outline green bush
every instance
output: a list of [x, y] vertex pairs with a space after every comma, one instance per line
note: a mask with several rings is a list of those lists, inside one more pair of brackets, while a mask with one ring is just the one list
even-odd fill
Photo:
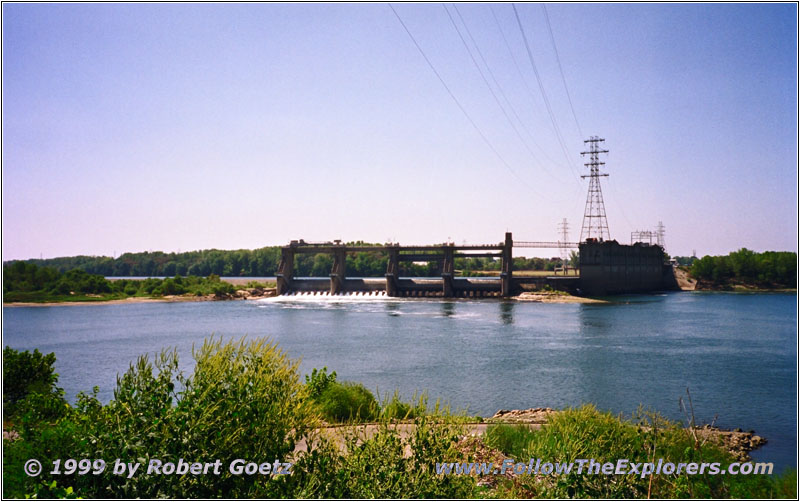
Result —
[[336, 422], [372, 420], [378, 415], [378, 404], [373, 394], [361, 384], [350, 382], [333, 382], [327, 385], [316, 400], [320, 411], [326, 420]]
[[318, 398], [325, 389], [331, 384], [336, 382], [337, 373], [334, 370], [331, 374], [327, 374], [327, 367], [323, 367], [322, 370], [313, 369], [311, 375], [305, 375], [306, 386], [309, 388], [309, 396], [313, 399]]
[[162, 285], [162, 290], [164, 295], [180, 295], [186, 292], [186, 290], [183, 286], [179, 276], [174, 279], [168, 278], [163, 280]]
[[[218, 459], [225, 465], [238, 458], [262, 462], [289, 459], [297, 441], [306, 436], [316, 423], [315, 415], [297, 373], [297, 362], [291, 361], [273, 344], [262, 341], [223, 342], [211, 340], [193, 353], [196, 363], [194, 373], [187, 377], [180, 371], [176, 352], [163, 352], [152, 362], [144, 355], [117, 380], [113, 401], [104, 407], [92, 396], [83, 395], [75, 408], [55, 424], [24, 429], [22, 441], [16, 441], [4, 448], [4, 470], [8, 475], [4, 487], [4, 496], [19, 497], [44, 489], [34, 479], [19, 475], [24, 458], [37, 458], [46, 466], [55, 458], [83, 458], [124, 459], [146, 463], [151, 457], [167, 461], [212, 461]], [[58, 485], [72, 487], [78, 497], [151, 498], [271, 497], [279, 495], [280, 478], [267, 476], [234, 476], [225, 471], [219, 476], [135, 476], [129, 479], [107, 472], [96, 476], [58, 475]], [[48, 483], [52, 480], [43, 475], [42, 480]]]
[[4, 419], [13, 413], [22, 400], [31, 394], [38, 394], [40, 399], [48, 400], [47, 396], [53, 395], [59, 397], [63, 395], [63, 391], [57, 387], [58, 375], [53, 371], [56, 358], [55, 353], [43, 354], [36, 349], [32, 352], [15, 350], [5, 346], [3, 353], [3, 401]]

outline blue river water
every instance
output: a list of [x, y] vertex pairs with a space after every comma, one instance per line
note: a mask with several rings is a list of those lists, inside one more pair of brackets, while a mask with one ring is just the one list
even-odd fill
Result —
[[518, 303], [512, 302], [373, 299], [366, 301], [246, 301], [3, 308], [3, 341], [8, 347], [56, 352], [59, 383], [70, 398], [97, 385], [103, 401], [111, 400], [116, 379], [138, 355], [176, 346], [186, 372], [192, 369], [191, 348], [212, 334], [224, 337], [270, 337], [293, 358], [301, 358], [301, 374], [325, 366], [337, 372], [340, 380], [359, 381], [382, 396], [397, 390], [406, 398], [420, 391], [474, 414], [490, 416], [500, 409], [573, 406], [593, 402], [598, 408], [631, 415], [641, 403], [674, 419], [685, 419], [677, 403], [689, 387], [698, 423], [716, 421], [718, 426], [751, 430], [768, 439], [768, 444], [753, 454], [756, 459], [775, 463], [777, 469], [796, 465], [797, 427], [797, 315], [795, 294], [682, 293], [617, 298], [611, 305]]

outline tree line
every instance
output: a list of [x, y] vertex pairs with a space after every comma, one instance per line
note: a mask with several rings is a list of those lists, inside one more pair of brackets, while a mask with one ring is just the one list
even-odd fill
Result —
[[706, 256], [695, 260], [691, 266], [691, 273], [694, 278], [720, 284], [734, 282], [765, 286], [772, 286], [795, 287], [797, 282], [797, 256], [795, 252], [778, 252], [770, 251], [759, 253], [743, 248], [724, 256]]
[[[125, 253], [116, 258], [101, 256], [80, 256], [25, 260], [40, 267], [51, 268], [63, 273], [73, 270], [80, 270], [90, 274], [115, 277], [156, 277], [191, 276], [206, 277], [210, 275], [229, 277], [268, 277], [276, 275], [280, 261], [281, 251], [278, 245], [250, 250], [220, 250], [214, 249], [179, 253], [151, 252]], [[355, 277], [382, 277], [386, 271], [388, 256], [386, 252], [360, 252], [347, 254], [347, 275]], [[295, 275], [299, 277], [328, 277], [334, 264], [332, 255], [320, 253], [316, 254], [296, 254], [295, 259]], [[454, 267], [468, 275], [474, 272], [500, 270], [501, 263], [500, 259], [482, 258], [457, 258]], [[532, 258], [516, 257], [513, 266], [517, 270], [552, 270], [562, 262], [559, 258]], [[401, 274], [410, 277], [438, 276], [441, 272], [441, 264], [434, 261], [427, 264], [401, 262]]]
[[197, 296], [211, 295], [222, 296], [234, 294], [237, 289], [231, 284], [220, 280], [219, 276], [213, 275], [206, 277], [190, 276], [186, 277], [178, 276], [164, 279], [150, 278], [144, 280], [124, 279], [110, 281], [101, 275], [89, 273], [83, 270], [75, 269], [63, 272], [51, 267], [42, 267], [32, 263], [19, 261], [3, 266], [3, 302], [84, 300], [99, 299], [119, 299], [134, 296], [151, 297], [155, 296], [191, 294]]

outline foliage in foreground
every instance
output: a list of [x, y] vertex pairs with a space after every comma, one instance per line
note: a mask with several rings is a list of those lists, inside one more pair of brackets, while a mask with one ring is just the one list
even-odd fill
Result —
[[302, 498], [470, 498], [478, 493], [474, 478], [467, 476], [443, 476], [434, 474], [436, 462], [446, 461], [462, 461], [464, 457], [455, 450], [456, 441], [466, 432], [461, 419], [453, 416], [443, 417], [421, 416], [414, 420], [412, 432], [406, 436], [398, 426], [383, 418], [376, 426], [374, 433], [369, 435], [355, 427], [343, 428], [344, 444], [339, 446], [340, 441], [321, 437], [316, 448], [299, 460], [292, 476], [284, 478], [291, 496]]
[[365, 421], [373, 420], [378, 414], [378, 403], [372, 393], [361, 384], [350, 382], [338, 382], [336, 372], [327, 375], [327, 367], [320, 370], [314, 369], [310, 377], [306, 375], [306, 382], [311, 398], [324, 419], [330, 422]]
[[320, 370], [315, 368], [310, 375], [305, 377], [311, 400], [322, 417], [329, 423], [365, 422], [379, 419], [394, 420], [411, 420], [425, 415], [442, 416], [449, 415], [449, 411], [437, 401], [432, 409], [428, 409], [428, 394], [415, 395], [410, 402], [403, 401], [396, 390], [391, 397], [387, 397], [379, 404], [378, 400], [363, 384], [351, 382], [338, 382], [336, 372], [327, 373], [327, 366]]
[[[192, 353], [197, 364], [192, 375], [186, 376], [179, 369], [177, 352], [164, 351], [152, 360], [141, 356], [117, 382], [112, 402], [104, 406], [92, 395], [81, 394], [75, 407], [63, 406], [56, 415], [37, 412], [35, 399], [28, 410], [11, 418], [22, 439], [4, 442], [4, 497], [163, 498], [236, 498], [281, 497], [375, 498], [560, 497], [656, 498], [795, 497], [796, 472], [788, 472], [781, 476], [713, 476], [661, 475], [643, 479], [638, 476], [570, 475], [537, 477], [523, 475], [492, 490], [477, 486], [476, 477], [435, 475], [435, 463], [474, 461], [455, 447], [465, 432], [465, 418], [428, 410], [423, 399], [416, 404], [403, 403], [396, 394], [373, 407], [375, 423], [366, 427], [353, 424], [330, 429], [319, 428], [320, 398], [337, 385], [335, 372], [314, 371], [303, 386], [297, 374], [297, 365], [274, 345], [260, 340], [223, 343], [213, 339]], [[492, 425], [487, 432], [486, 441], [513, 459], [541, 458], [561, 462], [590, 457], [602, 462], [625, 458], [637, 463], [659, 458], [674, 462], [731, 462], [730, 455], [712, 444], [695, 444], [686, 429], [653, 413], [638, 413], [631, 422], [586, 406], [557, 414], [538, 432], [519, 426]], [[25, 476], [21, 467], [28, 458], [38, 458], [47, 470], [55, 458], [122, 460], [146, 464], [151, 457], [174, 462], [182, 458], [188, 462], [221, 460], [224, 467], [235, 458], [270, 462], [277, 459], [296, 462], [290, 476], [234, 476], [223, 470], [223, 475], [175, 476], [114, 476], [108, 471], [100, 475]], [[35, 396], [58, 394], [50, 356], [30, 356], [32, 381], [50, 382], [50, 389], [23, 385], [27, 393], [18, 403]], [[361, 415], [349, 413], [348, 421], [364, 420]], [[395, 418], [413, 418], [413, 423], [398, 423]]]
[[[22, 439], [6, 447], [4, 491], [6, 496], [20, 496], [33, 490], [33, 481], [17, 472], [26, 458], [37, 458], [46, 466], [54, 459], [82, 458], [147, 462], [150, 457], [177, 463], [179, 457], [191, 462], [221, 460], [223, 465], [238, 458], [268, 461], [287, 458], [296, 445], [316, 424], [316, 419], [297, 375], [297, 363], [289, 361], [275, 345], [259, 341], [222, 342], [211, 340], [194, 353], [196, 368], [190, 377], [179, 371], [177, 352], [163, 352], [152, 362], [144, 355], [123, 375], [118, 378], [113, 400], [103, 407], [94, 396], [80, 395], [77, 406], [66, 416], [53, 423], [22, 422]], [[275, 484], [270, 477], [234, 476], [230, 474], [190, 476], [135, 476], [130, 479], [107, 472], [101, 475], [73, 475], [54, 478], [60, 485], [72, 487], [78, 496], [85, 497], [231, 497], [275, 496]]]
[[[489, 427], [486, 438], [488, 444], [517, 459], [539, 458], [551, 462], [571, 462], [577, 459], [594, 459], [601, 463], [627, 459], [633, 463], [651, 462], [660, 459], [677, 464], [683, 462], [719, 462], [724, 466], [735, 460], [729, 453], [713, 444], [701, 442], [697, 444], [688, 429], [655, 413], [638, 411], [632, 422], [597, 410], [590, 404], [579, 408], [566, 410], [551, 417], [547, 426], [535, 431], [523, 425], [494, 425]], [[637, 474], [614, 476], [578, 474], [574, 471], [568, 474], [546, 476], [544, 482], [528, 476], [521, 477], [521, 484], [506, 486], [504, 496], [512, 497], [527, 495], [549, 498], [650, 498], [796, 498], [794, 490], [796, 471], [788, 471], [780, 476], [748, 475], [658, 475], [642, 477]]]
[[[378, 427], [375, 435], [364, 440], [351, 428], [343, 451], [336, 439], [318, 437], [318, 414], [308, 386], [301, 383], [297, 373], [297, 362], [289, 360], [274, 344], [258, 341], [224, 342], [211, 340], [192, 353], [197, 364], [191, 376], [181, 373], [176, 351], [165, 351], [152, 360], [143, 355], [117, 381], [113, 401], [103, 406], [94, 395], [80, 394], [76, 406], [66, 408], [62, 416], [47, 418], [27, 414], [14, 423], [23, 438], [4, 442], [4, 496], [115, 498], [227, 498], [323, 496], [362, 497], [371, 496], [392, 497], [413, 496], [464, 497], [471, 495], [474, 484], [471, 479], [442, 480], [433, 473], [434, 461], [452, 457], [453, 440], [461, 431], [455, 419], [437, 417], [435, 424], [422, 416], [412, 437], [404, 439], [386, 418]], [[27, 477], [20, 467], [30, 458], [38, 458], [48, 471], [54, 459], [120, 459], [146, 466], [151, 457], [176, 463], [181, 458], [189, 462], [221, 460], [224, 469], [233, 459], [246, 459], [258, 462], [297, 461], [291, 476], [234, 476], [224, 470], [221, 475], [177, 476], [113, 476], [108, 465], [104, 474]], [[301, 443], [311, 446], [308, 453], [295, 458], [295, 448]]]
[[47, 395], [51, 394], [59, 396], [63, 395], [63, 391], [57, 387], [58, 376], [53, 369], [56, 359], [55, 353], [43, 354], [36, 348], [33, 352], [15, 350], [5, 346], [3, 353], [3, 408], [5, 416], [15, 414], [21, 401], [33, 394]]

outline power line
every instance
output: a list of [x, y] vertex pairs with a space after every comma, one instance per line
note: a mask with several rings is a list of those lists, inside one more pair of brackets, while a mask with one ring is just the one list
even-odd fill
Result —
[[[538, 104], [538, 101], [535, 96], [522, 72], [513, 50], [512, 50], [501, 24], [493, 8], [489, 5], [489, 9], [494, 19], [502, 38], [511, 58], [521, 82], [522, 82], [532, 102]], [[553, 163], [563, 167], [564, 165], [550, 157], [544, 149], [536, 141], [530, 132], [526, 127], [526, 131], [530, 136], [533, 142], [541, 151], [546, 158]]]
[[568, 88], [558, 52], [549, 17], [545, 4], [542, 4], [545, 19], [547, 24], [550, 37], [556, 57], [557, 62], [564, 86], [573, 117], [575, 121], [580, 137], [583, 138], [583, 136], [579, 122], [577, 118]]
[[[536, 163], [540, 165], [550, 176], [559, 181], [557, 177], [539, 161], [535, 154], [514, 123], [492, 87], [474, 56], [467, 42], [463, 36], [450, 12], [445, 4], [442, 5], [444, 9], [482, 79], [489, 90], [495, 101], [516, 134]], [[491, 70], [476, 42], [459, 11], [457, 6], [453, 5], [464, 27], [478, 54], [498, 89], [512, 111], [519, 121], [519, 117], [505, 95], [500, 85]]]
[[447, 92], [456, 104], [482, 139], [498, 158], [505, 167], [530, 190], [538, 195], [543, 196], [539, 192], [534, 189], [523, 179], [516, 172], [502, 156], [488, 138], [482, 131], [456, 97], [444, 80], [404, 22], [399, 14], [395, 9], [392, 4], [388, 4], [402, 26], [416, 47]]
[[536, 65], [535, 60], [517, 10], [515, 4], [511, 3], [525, 45], [528, 56], [539, 86], [547, 110], [554, 127], [556, 137], [561, 147], [569, 165], [575, 175], [578, 175], [569, 159], [569, 155], [562, 136], [559, 129], [548, 98]]
[[611, 182], [607, 182], [607, 187], [610, 187], [610, 191], [614, 201], [618, 203], [614, 205], [616, 206], [623, 218], [628, 224], [629, 228], [635, 228], [631, 221], [627, 216], [622, 206], [622, 204], [617, 202], [625, 200], [618, 196], [618, 193], [615, 187], [615, 184]]

